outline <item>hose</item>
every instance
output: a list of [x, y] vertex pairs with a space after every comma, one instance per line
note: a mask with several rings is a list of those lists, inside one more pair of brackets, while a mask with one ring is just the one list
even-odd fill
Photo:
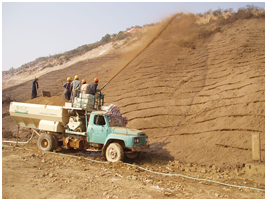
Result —
[[17, 143], [26, 144], [30, 142], [35, 132], [37, 135], [40, 135], [38, 132], [33, 129], [31, 130], [33, 130], [32, 134], [30, 138], [27, 142], [23, 142], [11, 141], [3, 141], [1, 142], [12, 143]]
[[125, 68], [136, 58], [146, 49], [156, 40], [169, 25], [179, 14], [177, 14], [173, 16], [166, 25], [160, 32], [160, 33], [151, 40], [148, 44], [149, 45], [147, 45], [133, 58], [124, 66], [106, 83], [105, 83], [103, 87], [101, 87], [100, 91], [112, 80]]
[[[262, 189], [253, 187], [243, 186], [228, 184], [216, 181], [206, 179], [196, 178], [180, 174], [163, 173], [161, 172], [152, 171], [144, 168], [140, 166], [137, 166], [140, 170], [141, 168], [142, 170], [156, 174], [158, 174], [168, 176], [178, 176], [183, 177], [189, 179], [203, 181], [220, 184], [221, 185], [230, 186], [228, 187], [244, 188], [261, 191], [264, 191], [265, 193], [265, 189]], [[81, 157], [77, 156], [65, 154], [53, 152], [47, 152], [45, 153], [59, 154], [57, 155], [67, 156], [75, 158], [79, 158]], [[103, 163], [109, 163], [106, 161], [99, 161], [87, 158], [83, 158], [86, 160], [94, 162]], [[132, 166], [136, 166], [136, 165], [135, 165], [128, 163], [124, 163], [124, 164]], [[3, 145], [2, 146], [7, 147], [11, 147], [13, 146]], [[17, 148], [19, 147], [14, 147]], [[28, 150], [30, 149], [25, 149]], [[31, 151], [33, 151], [32, 149]]]

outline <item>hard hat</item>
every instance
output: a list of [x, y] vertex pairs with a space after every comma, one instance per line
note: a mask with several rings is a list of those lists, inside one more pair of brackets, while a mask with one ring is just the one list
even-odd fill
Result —
[[74, 79], [79, 79], [79, 76], [77, 75], [76, 74]]
[[83, 79], [82, 82], [82, 84], [86, 83], [86, 80]]
[[36, 79], [39, 79], [38, 75], [37, 77], [36, 75]]
[[68, 76], [67, 81], [71, 81], [71, 78], [69, 77]]
[[99, 81], [97, 77], [96, 79], [95, 77], [94, 82], [98, 82]]

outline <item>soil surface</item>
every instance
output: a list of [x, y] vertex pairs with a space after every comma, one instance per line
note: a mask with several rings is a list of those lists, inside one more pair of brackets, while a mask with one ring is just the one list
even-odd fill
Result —
[[[114, 104], [120, 108], [123, 116], [127, 116], [129, 122], [127, 127], [144, 130], [148, 136], [150, 149], [142, 153], [138, 160], [131, 161], [135, 166], [119, 163], [102, 163], [86, 160], [93, 159], [104, 162], [103, 158], [97, 153], [85, 153], [74, 150], [64, 150], [60, 148], [54, 153], [41, 153], [36, 146], [37, 135], [28, 145], [18, 144], [21, 149], [6, 146], [2, 150], [2, 198], [118, 198], [169, 198], [241, 198], [265, 198], [265, 192], [257, 189], [231, 187], [216, 183], [177, 176], [162, 175], [140, 169], [139, 166], [153, 171], [190, 176], [235, 185], [265, 189], [265, 18], [240, 19], [227, 24], [211, 23], [203, 25], [193, 26], [196, 20], [193, 14], [165, 21], [146, 33], [146, 37], [134, 42], [130, 42], [122, 48], [112, 49], [108, 54], [78, 62], [66, 68], [47, 73], [39, 77], [39, 91], [50, 91], [52, 96], [49, 102], [41, 97], [30, 101], [32, 80], [2, 90], [2, 139], [15, 141], [18, 130], [8, 112], [10, 101], [60, 105], [64, 105], [62, 81], [69, 77], [80, 76], [80, 80], [84, 79], [90, 84], [96, 76], [99, 80], [99, 88], [108, 83], [102, 91], [105, 95], [105, 105]], [[253, 133], [259, 133], [261, 140], [261, 162], [252, 160], [252, 137]], [[17, 141], [27, 141], [31, 136], [31, 129], [21, 127]], [[66, 153], [79, 158], [62, 155]], [[10, 146], [10, 143], [3, 143]]]
[[[255, 199], [261, 199], [265, 198], [265, 192], [257, 189], [264, 189], [264, 175], [260, 175], [264, 169], [264, 165], [260, 164], [248, 164], [244, 167], [238, 167], [229, 171], [214, 167], [204, 167], [192, 164], [187, 164], [177, 161], [171, 161], [164, 163], [143, 153], [137, 161], [125, 161], [125, 163], [110, 163], [105, 161], [98, 152], [94, 153], [59, 149], [55, 152], [43, 153], [37, 149], [34, 139], [29, 145], [16, 148], [7, 146], [2, 149], [2, 199], [17, 199], [107, 199], [111, 198], [116, 199], [181, 199]], [[218, 182], [223, 184], [213, 183]]]

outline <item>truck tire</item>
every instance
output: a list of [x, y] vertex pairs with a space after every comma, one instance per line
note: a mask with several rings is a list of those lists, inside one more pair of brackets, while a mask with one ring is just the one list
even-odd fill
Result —
[[122, 146], [118, 143], [112, 143], [110, 144], [109, 144], [106, 150], [105, 154], [107, 161], [114, 162], [122, 161], [124, 158], [124, 152]]
[[58, 140], [56, 136], [54, 135], [52, 135], [53, 139], [53, 149], [51, 150], [56, 150], [58, 146]]
[[53, 141], [55, 141], [52, 135], [48, 134], [43, 134], [45, 135], [41, 135], [38, 140], [37, 144], [38, 148], [42, 151], [52, 151], [54, 147], [55, 142]]
[[140, 152], [134, 152], [130, 153], [125, 153], [126, 157], [130, 159], [135, 159], [139, 157], [140, 156]]

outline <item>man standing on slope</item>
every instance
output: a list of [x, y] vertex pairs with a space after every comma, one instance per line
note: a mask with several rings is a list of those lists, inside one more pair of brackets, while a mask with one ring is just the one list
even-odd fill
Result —
[[38, 83], [39, 77], [35, 77], [34, 81], [32, 83], [32, 90], [31, 99], [33, 99], [37, 97], [37, 91], [39, 87]]
[[68, 76], [67, 81], [63, 86], [65, 89], [65, 99], [69, 101], [71, 96], [71, 90], [72, 92], [71, 87], [71, 78], [69, 77]]
[[72, 92], [72, 100], [73, 104], [74, 102], [75, 97], [79, 97], [79, 93], [81, 85], [81, 82], [79, 80], [79, 76], [77, 75], [75, 75], [74, 81], [71, 82]]
[[89, 94], [95, 95], [96, 92], [100, 90], [97, 89], [98, 84], [98, 80], [99, 82], [98, 78], [95, 78], [93, 83], [91, 85], [90, 83], [89, 90]]
[[89, 84], [86, 84], [86, 80], [82, 80], [81, 93], [84, 94], [88, 94], [89, 92]]

